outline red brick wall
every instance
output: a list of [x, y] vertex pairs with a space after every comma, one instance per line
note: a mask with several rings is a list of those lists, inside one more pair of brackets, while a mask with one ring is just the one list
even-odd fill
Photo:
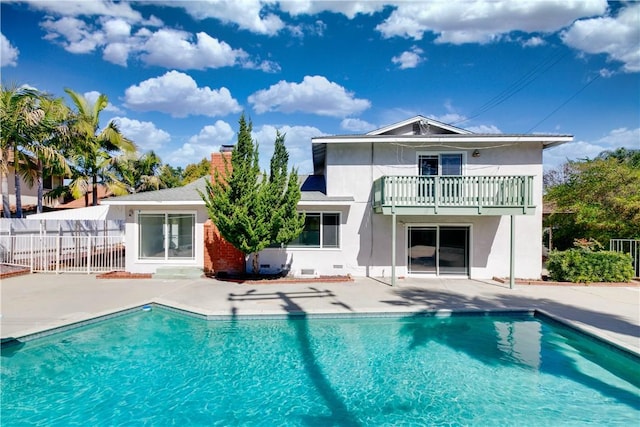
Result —
[[[244, 254], [222, 238], [215, 224], [209, 219], [204, 226], [204, 269], [206, 273], [213, 274], [227, 273], [228, 274], [239, 274], [244, 273], [246, 267]], [[213, 182], [215, 170], [224, 177], [225, 171], [225, 164], [224, 157], [228, 158], [228, 168], [231, 172], [231, 166], [230, 162], [231, 152], [227, 152], [213, 153], [211, 157], [211, 178]]]

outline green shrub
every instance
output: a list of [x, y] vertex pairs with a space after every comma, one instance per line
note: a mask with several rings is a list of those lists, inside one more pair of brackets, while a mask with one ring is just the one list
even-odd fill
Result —
[[582, 249], [570, 249], [565, 251], [552, 251], [549, 255], [547, 266], [550, 278], [555, 281], [568, 281], [576, 283], [603, 282], [629, 282], [633, 276], [634, 272], [631, 257], [627, 254], [608, 251], [594, 251]]

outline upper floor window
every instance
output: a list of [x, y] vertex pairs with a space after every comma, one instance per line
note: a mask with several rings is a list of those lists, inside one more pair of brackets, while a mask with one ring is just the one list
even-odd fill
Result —
[[305, 218], [305, 225], [302, 233], [287, 246], [292, 247], [304, 247], [327, 248], [339, 248], [340, 226], [340, 214], [323, 212], [317, 213], [311, 213], [307, 212]]
[[445, 175], [462, 175], [462, 167], [463, 157], [461, 153], [457, 154], [445, 154], [423, 155], [418, 155], [418, 162], [419, 174], [424, 176]]

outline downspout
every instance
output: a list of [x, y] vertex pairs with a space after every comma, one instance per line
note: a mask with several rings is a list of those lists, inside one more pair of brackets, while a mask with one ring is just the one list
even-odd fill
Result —
[[392, 189], [392, 204], [391, 208], [392, 214], [392, 249], [391, 254], [392, 258], [391, 263], [391, 287], [395, 286], [396, 280], [396, 208], [395, 210], [396, 192], [395, 183], [392, 178], [390, 181]]
[[[372, 275], [370, 273], [373, 260], [374, 237], [373, 224], [373, 187], [370, 194], [370, 207], [369, 211], [370, 225], [370, 251], [367, 272], [367, 276]], [[374, 147], [374, 143], [371, 142], [370, 180], [371, 185], [373, 185], [373, 177]]]
[[510, 219], [510, 271], [509, 288], [512, 289], [514, 288], [515, 280], [514, 276], [515, 262], [515, 216], [511, 214]]
[[396, 280], [396, 215], [395, 208], [396, 207], [392, 206], [392, 249], [391, 254], [392, 258], [391, 271], [391, 287], [395, 286]]

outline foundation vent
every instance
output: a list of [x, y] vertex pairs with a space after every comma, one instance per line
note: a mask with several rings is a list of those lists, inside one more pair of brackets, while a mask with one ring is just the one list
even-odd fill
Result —
[[294, 277], [305, 278], [315, 278], [319, 277], [319, 275], [315, 269], [311, 268], [303, 268], [294, 274]]

